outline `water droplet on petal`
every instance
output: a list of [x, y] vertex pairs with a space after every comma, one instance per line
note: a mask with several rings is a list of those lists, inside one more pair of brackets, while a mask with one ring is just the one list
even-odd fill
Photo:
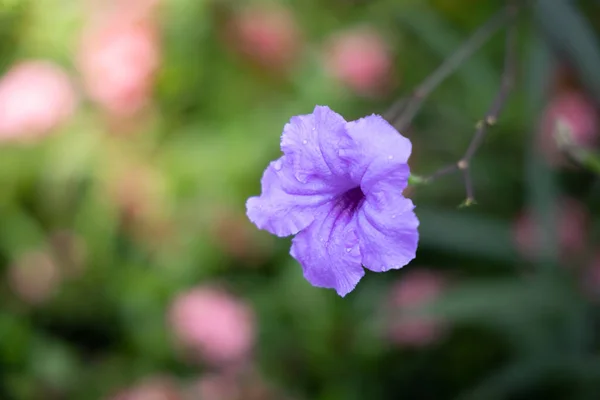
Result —
[[273, 166], [276, 171], [280, 171], [282, 168], [282, 161], [279, 159], [273, 163]]
[[345, 248], [346, 252], [349, 252], [347, 253], [351, 252], [352, 248], [346, 248], [346, 250]]
[[395, 219], [396, 217], [395, 213], [394, 215], [391, 216], [392, 219]]
[[295, 178], [300, 182], [305, 183], [308, 181], [309, 176], [310, 175], [305, 172], [302, 171], [298, 171], [294, 173]]
[[307, 140], [303, 140], [302, 142], [305, 146], [308, 142]]
[[391, 156], [390, 154], [388, 157], [388, 160], [392, 160], [393, 158], [392, 154]]

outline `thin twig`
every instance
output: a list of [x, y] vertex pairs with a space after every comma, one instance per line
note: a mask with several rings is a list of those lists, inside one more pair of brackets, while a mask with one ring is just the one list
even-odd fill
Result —
[[483, 119], [479, 122], [477, 130], [463, 158], [469, 162], [481, 144], [489, 128], [495, 124], [499, 115], [505, 104], [508, 96], [513, 86], [516, 72], [516, 28], [514, 24], [508, 28], [506, 43], [506, 52], [504, 64], [504, 69], [500, 88], [490, 108]]
[[451, 174], [459, 170], [459, 168], [457, 164], [450, 164], [438, 170], [434, 173], [425, 179], [428, 183], [429, 182], [446, 175]]
[[467, 168], [462, 169], [464, 182], [466, 191], [466, 199], [464, 203], [463, 202], [464, 206], [468, 206], [474, 204], [475, 202], [472, 180], [470, 170], [471, 169], [467, 167]]
[[384, 117], [401, 132], [409, 125], [420, 109], [425, 99], [434, 91], [437, 86], [458, 69], [459, 66], [483, 45], [491, 36], [495, 32], [505, 24], [509, 17], [510, 13], [508, 7], [503, 9], [494, 15], [478, 29], [475, 31], [471, 37], [448, 58], [421, 84], [414, 90], [410, 96], [401, 98], [397, 101], [384, 113]]
[[508, 6], [508, 13], [512, 21], [507, 31], [506, 42], [506, 49], [505, 58], [500, 87], [490, 107], [482, 120], [477, 123], [477, 127], [472, 139], [463, 157], [458, 162], [443, 167], [425, 179], [428, 182], [442, 176], [459, 170], [462, 171], [465, 185], [466, 195], [467, 196], [464, 205], [469, 205], [474, 204], [475, 200], [470, 170], [471, 166], [471, 161], [477, 151], [481, 145], [490, 128], [495, 124], [507, 100], [509, 94], [513, 86], [516, 73], [517, 41], [517, 30], [514, 21], [518, 10], [516, 6]]

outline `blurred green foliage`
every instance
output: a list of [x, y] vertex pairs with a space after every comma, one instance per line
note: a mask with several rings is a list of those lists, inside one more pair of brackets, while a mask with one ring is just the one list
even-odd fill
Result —
[[[581, 292], [580, 277], [599, 243], [597, 217], [600, 194], [597, 177], [581, 169], [549, 169], [536, 156], [534, 135], [558, 59], [567, 63], [577, 84], [600, 104], [600, 59], [598, 53], [598, 2], [551, 0], [534, 2], [519, 18], [519, 58], [517, 88], [473, 163], [473, 176], [478, 206], [456, 209], [465, 196], [461, 179], [454, 175], [417, 189], [413, 196], [421, 223], [419, 257], [403, 270], [380, 274], [368, 273], [354, 292], [342, 300], [332, 291], [312, 287], [303, 279], [301, 268], [288, 254], [289, 242], [256, 230], [244, 216], [246, 198], [259, 192], [259, 179], [268, 161], [278, 156], [280, 130], [291, 116], [310, 112], [315, 104], [326, 104], [349, 119], [385, 110], [397, 96], [408, 93], [505, 2], [467, 0], [287, 1], [302, 28], [305, 48], [287, 76], [270, 73], [236, 54], [221, 36], [230, 3], [221, 1], [165, 0], [160, 15], [162, 61], [154, 92], [155, 106], [125, 134], [119, 133], [93, 104], [85, 100], [72, 120], [57, 133], [35, 145], [0, 145], [0, 257], [3, 274], [26, 252], [39, 251], [54, 255], [64, 276], [56, 293], [40, 304], [30, 305], [18, 297], [5, 277], [0, 287], [0, 399], [99, 399], [152, 375], [167, 375], [188, 383], [205, 373], [207, 367], [183, 360], [174, 346], [165, 314], [174, 296], [192, 286], [218, 282], [252, 305], [258, 317], [255, 366], [266, 379], [292, 398], [333, 400], [372, 399], [596, 399], [600, 389], [598, 306]], [[499, 86], [504, 47], [499, 33], [433, 94], [406, 135], [413, 141], [412, 169], [423, 176], [459, 158]], [[77, 76], [75, 61], [83, 3], [61, 0], [0, 1], [0, 69], [4, 72], [21, 59], [42, 58], [56, 61]], [[398, 89], [380, 98], [362, 98], [337, 83], [324, 72], [319, 51], [328, 37], [338, 31], [366, 24], [377, 27], [393, 44]], [[444, 340], [422, 349], [403, 348], [385, 341], [384, 325], [395, 316], [383, 312], [388, 290], [410, 270], [428, 267], [453, 277], [453, 288], [422, 313], [446, 319], [452, 328]], [[557, 198], [566, 195], [580, 200], [593, 215], [585, 253], [561, 262], [557, 249]], [[514, 245], [514, 220], [527, 207], [543, 219], [544, 250], [538, 260], [524, 260]], [[128, 218], [113, 200], [111, 184], [121, 172], [140, 168], [132, 183], [149, 176], [150, 187], [131, 184], [134, 207], [151, 207], [149, 219]], [[67, 243], [54, 240], [61, 231], [69, 233]]]

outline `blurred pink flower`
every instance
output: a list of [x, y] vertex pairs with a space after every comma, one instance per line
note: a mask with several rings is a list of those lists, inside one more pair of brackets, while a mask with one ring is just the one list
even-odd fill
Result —
[[384, 93], [394, 84], [393, 77], [393, 64], [392, 55], [389, 47], [382, 36], [373, 29], [362, 28], [339, 33], [331, 38], [326, 50], [324, 61], [326, 70], [336, 79], [357, 93], [364, 96], [376, 96]]
[[183, 398], [174, 382], [170, 380], [162, 378], [150, 378], [133, 387], [125, 390], [110, 398], [110, 400], [182, 400]]
[[113, 116], [122, 117], [127, 117], [136, 113], [149, 103], [156, 73], [160, 63], [160, 51], [157, 30], [152, 20], [141, 20], [130, 15], [114, 15], [110, 18], [106, 18], [95, 24], [84, 34], [78, 59], [79, 68], [82, 75], [85, 87], [90, 97]]
[[[560, 256], [564, 259], [580, 254], [584, 251], [587, 234], [587, 230], [589, 218], [589, 213], [583, 205], [574, 199], [568, 198], [563, 198], [558, 202], [557, 238]], [[526, 209], [516, 220], [513, 227], [514, 239], [518, 249], [523, 256], [529, 258], [535, 258], [541, 246], [541, 236], [537, 230], [536, 224], [532, 212]]]
[[50, 298], [54, 294], [61, 282], [61, 276], [60, 271], [55, 262], [47, 252], [41, 251], [29, 251], [20, 256], [8, 269], [8, 282], [11, 289], [21, 300], [33, 305], [37, 305], [42, 303]]
[[73, 114], [77, 102], [75, 92], [69, 77], [58, 65], [45, 61], [25, 61], [14, 66], [0, 79], [0, 140], [28, 140], [40, 137], [49, 133]]
[[198, 287], [182, 294], [175, 299], [170, 310], [169, 318], [171, 326], [177, 340], [186, 348], [203, 358], [207, 362], [218, 365], [243, 361], [249, 354], [254, 343], [255, 325], [253, 310], [244, 302], [219, 289], [211, 287]]
[[227, 27], [227, 35], [231, 45], [250, 60], [269, 70], [284, 70], [291, 66], [298, 55], [301, 45], [301, 34], [294, 15], [289, 9], [281, 6], [252, 5], [243, 8], [235, 13]]
[[423, 269], [414, 269], [404, 275], [393, 285], [390, 295], [390, 300], [392, 319], [389, 332], [391, 341], [403, 345], [418, 347], [428, 345], [437, 341], [445, 332], [445, 327], [441, 320], [431, 317], [411, 315], [423, 307], [436, 300], [444, 290], [447, 284], [445, 278], [435, 271]]
[[593, 147], [598, 144], [599, 128], [599, 124], [598, 115], [591, 101], [582, 92], [570, 90], [570, 91], [561, 93], [551, 99], [542, 115], [540, 130], [538, 137], [538, 144], [544, 156], [548, 162], [553, 165], [564, 165], [567, 161], [557, 144], [555, 136], [556, 128], [559, 121], [563, 121], [570, 129], [571, 137], [575, 145], [583, 147]]

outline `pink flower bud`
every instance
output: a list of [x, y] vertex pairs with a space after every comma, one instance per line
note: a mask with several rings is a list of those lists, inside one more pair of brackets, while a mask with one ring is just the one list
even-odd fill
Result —
[[8, 269], [8, 283], [13, 292], [22, 300], [32, 305], [37, 305], [42, 303], [49, 299], [56, 291], [61, 281], [60, 271], [56, 264], [48, 253], [40, 251], [30, 251], [19, 257]]
[[[573, 199], [566, 198], [559, 201], [557, 217], [558, 215], [556, 238], [559, 249], [560, 256], [564, 259], [581, 253], [585, 248], [589, 215], [584, 206], [580, 203]], [[520, 215], [515, 222], [514, 227], [514, 239], [518, 249], [522, 255], [528, 258], [534, 258], [539, 254], [541, 243], [541, 227], [535, 222], [533, 213], [528, 210]]]
[[288, 68], [292, 65], [298, 54], [301, 46], [301, 35], [295, 17], [289, 9], [281, 7], [252, 5], [242, 9], [234, 15], [227, 28], [227, 35], [232, 46], [254, 63], [271, 70], [283, 70]]
[[392, 287], [390, 300], [392, 319], [389, 332], [391, 340], [398, 344], [417, 347], [429, 345], [440, 339], [445, 330], [442, 321], [435, 318], [415, 315], [419, 309], [436, 300], [445, 289], [446, 281], [441, 275], [431, 270], [419, 269], [414, 269], [402, 276], [398, 282]]
[[172, 329], [178, 342], [210, 363], [219, 365], [243, 361], [249, 354], [254, 343], [254, 315], [252, 310], [247, 304], [225, 292], [216, 288], [208, 287], [199, 287], [181, 294], [174, 300], [170, 311], [169, 318]]
[[369, 29], [356, 29], [356, 30], [339, 33], [330, 40], [325, 56], [325, 67], [329, 73], [340, 82], [359, 94], [365, 96], [377, 96], [383, 93], [393, 85], [393, 63], [391, 51], [383, 38], [376, 31]]
[[79, 68], [82, 75], [85, 87], [90, 97], [111, 115], [119, 117], [128, 117], [140, 111], [145, 105], [149, 103], [156, 73], [160, 63], [160, 52], [157, 31], [152, 21], [135, 19], [129, 15], [122, 16], [114, 15], [92, 26], [84, 35], [78, 59]]
[[69, 77], [61, 68], [54, 64], [44, 61], [27, 61], [14, 66], [0, 79], [0, 140], [28, 140], [41, 137], [49, 133], [73, 114], [76, 104], [76, 95]]
[[562, 165], [566, 164], [566, 159], [558, 145], [556, 136], [557, 128], [559, 123], [565, 124], [568, 130], [573, 144], [585, 148], [593, 147], [598, 144], [599, 128], [598, 115], [592, 103], [582, 92], [570, 91], [558, 95], [551, 99], [543, 113], [538, 138], [540, 149], [548, 162], [553, 165]]

